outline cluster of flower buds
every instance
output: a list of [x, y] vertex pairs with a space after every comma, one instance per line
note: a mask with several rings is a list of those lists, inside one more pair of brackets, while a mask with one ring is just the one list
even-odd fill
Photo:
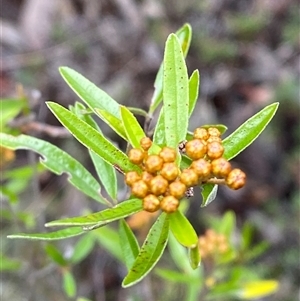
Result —
[[185, 194], [188, 187], [183, 182], [179, 180], [180, 170], [176, 163], [177, 150], [169, 147], [162, 148], [158, 154], [148, 154], [148, 151], [152, 144], [151, 138], [145, 137], [140, 140], [141, 149], [134, 148], [129, 151], [128, 156], [130, 161], [135, 164], [140, 166], [143, 170], [141, 174], [135, 171], [131, 171], [125, 174], [125, 183], [131, 187], [132, 194], [139, 198], [143, 199], [143, 209], [149, 212], [154, 212], [160, 209], [168, 213], [175, 212], [179, 205], [179, 201]]
[[222, 144], [221, 133], [217, 128], [211, 127], [207, 129], [201, 127], [194, 130], [193, 139], [187, 142], [183, 145], [182, 150], [192, 161], [192, 162], [189, 168], [190, 177], [195, 178], [196, 183], [204, 183], [210, 180], [217, 179], [222, 179], [229, 188], [236, 190], [244, 186], [245, 185], [246, 177], [245, 173], [239, 169], [232, 169], [230, 164], [223, 156], [224, 152], [224, 148]]
[[212, 257], [217, 254], [222, 254], [226, 253], [229, 249], [229, 246], [228, 241], [225, 235], [216, 233], [213, 229], [208, 229], [205, 234], [199, 237], [199, 249], [202, 260], [203, 259], [210, 257]]
[[176, 163], [177, 150], [169, 147], [163, 147], [158, 154], [147, 154], [153, 142], [148, 136], [141, 139], [140, 144], [141, 148], [134, 148], [129, 151], [128, 157], [131, 162], [141, 167], [142, 172], [130, 171], [125, 174], [125, 182], [131, 189], [132, 194], [137, 197], [143, 199], [143, 209], [149, 212], [154, 212], [160, 209], [168, 213], [175, 212], [179, 205], [179, 200], [185, 196], [189, 195], [193, 187], [202, 183], [205, 183], [212, 179], [222, 179], [231, 189], [240, 189], [245, 183], [245, 174], [239, 169], [231, 169], [231, 164], [223, 157], [224, 149], [222, 145], [221, 134], [217, 128], [212, 127], [207, 129], [203, 128], [197, 128], [194, 132], [193, 139], [179, 146], [179, 150], [185, 153], [192, 161], [191, 165], [187, 168], [181, 170]]

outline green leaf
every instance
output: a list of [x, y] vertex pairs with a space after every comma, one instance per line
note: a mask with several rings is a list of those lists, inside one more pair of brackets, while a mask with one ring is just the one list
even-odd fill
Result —
[[57, 247], [56, 247], [52, 244], [49, 243], [45, 245], [44, 249], [48, 256], [56, 263], [60, 266], [66, 266], [67, 264], [67, 262]]
[[51, 240], [59, 240], [80, 235], [86, 232], [80, 227], [71, 227], [73, 228], [68, 228], [53, 232], [45, 233], [21, 233], [9, 235], [7, 237], [11, 239], [19, 239], [38, 240], [46, 240], [44, 241]]
[[115, 201], [116, 201], [117, 197], [117, 178], [115, 170], [110, 164], [105, 161], [98, 155], [92, 151], [89, 152], [94, 165], [98, 176], [106, 191], [111, 198]]
[[28, 149], [34, 151], [44, 157], [40, 160], [43, 165], [51, 171], [58, 175], [65, 173], [69, 174], [68, 181], [78, 189], [92, 198], [106, 205], [111, 204], [100, 195], [101, 189], [99, 184], [93, 176], [77, 161], [65, 152], [57, 147], [45, 141], [32, 137], [24, 135], [16, 136], [16, 137], [2, 133], [0, 133], [0, 144], [11, 149]]
[[159, 115], [156, 126], [155, 126], [153, 138], [153, 142], [158, 145], [162, 145], [161, 146], [166, 144], [165, 141], [165, 132], [164, 115], [164, 108], [162, 108]]
[[128, 140], [123, 124], [121, 119], [116, 117], [108, 112], [104, 110], [101, 110], [96, 108], [95, 111], [100, 118], [110, 126], [110, 128], [122, 138], [126, 141], [128, 141]]
[[189, 256], [190, 264], [192, 268], [192, 269], [196, 269], [200, 266], [201, 260], [201, 258], [198, 245], [193, 248], [190, 248], [189, 251]]
[[200, 81], [200, 77], [199, 72], [198, 70], [195, 70], [192, 74], [189, 80], [189, 109], [188, 111], [189, 117], [191, 116], [194, 110], [198, 97]]
[[126, 217], [132, 214], [140, 211], [143, 209], [142, 205], [142, 201], [139, 199], [129, 199], [113, 207], [97, 212], [84, 216], [75, 217], [58, 220], [49, 222], [45, 224], [46, 227], [61, 226], [80, 226], [85, 227], [85, 230], [91, 230], [95, 228], [103, 226], [113, 221], [121, 219]]
[[155, 274], [168, 281], [172, 281], [173, 282], [189, 284], [194, 283], [194, 284], [199, 283], [199, 279], [196, 277], [189, 275], [184, 274], [181, 272], [174, 271], [172, 270], [159, 268], [155, 268]]
[[92, 127], [68, 110], [58, 104], [51, 102], [47, 102], [47, 105], [60, 122], [68, 129], [77, 140], [89, 149], [93, 150], [97, 154], [106, 161], [112, 165], [117, 165], [125, 172], [133, 170], [139, 170], [139, 167], [131, 163], [126, 155], [116, 147], [101, 134]]
[[67, 270], [63, 270], [63, 275], [62, 273], [63, 279], [63, 283], [62, 283], [64, 291], [69, 298], [73, 298], [76, 294], [76, 289], [77, 291], [75, 279], [71, 272]]
[[162, 255], [167, 243], [169, 230], [168, 216], [163, 212], [151, 228], [148, 234], [132, 267], [127, 275], [122, 282], [122, 286], [125, 288], [133, 285], [140, 281], [151, 271]]
[[127, 137], [131, 145], [135, 148], [141, 148], [140, 145], [140, 140], [144, 137], [146, 136], [142, 128], [135, 117], [134, 116], [126, 107], [122, 106], [120, 108], [122, 121], [126, 134]]
[[186, 247], [190, 248], [194, 248], [198, 243], [198, 237], [193, 227], [185, 216], [185, 215], [181, 213], [182, 212], [178, 210], [173, 213], [169, 214], [169, 219], [170, 229], [175, 237], [179, 243]]
[[274, 280], [257, 280], [259, 281], [254, 281], [246, 283], [242, 285], [242, 288], [238, 295], [241, 298], [250, 300], [251, 299], [263, 298], [264, 297], [274, 293], [278, 290], [279, 285], [278, 281]]
[[92, 110], [96, 113], [95, 108], [101, 109], [106, 111], [120, 119], [119, 104], [106, 93], [91, 82], [82, 75], [68, 67], [60, 67], [59, 70], [62, 76], [67, 83], [71, 88], [89, 107]]
[[120, 248], [121, 247], [125, 263], [128, 270], [131, 268], [135, 260], [139, 253], [139, 245], [135, 236], [131, 229], [126, 222], [122, 219], [119, 224]]
[[202, 187], [202, 192], [201, 190], [202, 198], [202, 203], [201, 207], [204, 207], [211, 203], [215, 198], [216, 198], [218, 189], [218, 185], [212, 184], [204, 184]]
[[95, 237], [99, 244], [100, 245], [106, 250], [114, 257], [121, 262], [124, 263], [124, 258], [123, 260], [122, 252], [120, 246], [119, 235], [117, 231], [108, 226], [100, 228], [99, 228], [94, 231], [91, 232]]
[[[153, 96], [151, 102], [149, 113], [152, 114], [159, 105], [161, 102], [163, 98], [163, 63], [162, 63], [156, 76], [156, 78], [154, 84], [154, 88], [155, 88]], [[190, 25], [186, 23], [176, 32], [176, 34], [180, 42], [184, 57], [186, 57], [187, 54], [190, 46], [192, 34], [192, 29]]]
[[[112, 199], [116, 202], [117, 194], [117, 181], [115, 168], [111, 165], [105, 161], [99, 156], [95, 153], [89, 149], [89, 153], [95, 167], [98, 176], [106, 191]], [[76, 103], [75, 108], [75, 114], [80, 118], [86, 122], [99, 132], [102, 133], [102, 132], [98, 125], [90, 115], [86, 114], [82, 114], [82, 110], [86, 110], [85, 109], [84, 105], [80, 103]]]
[[164, 58], [164, 69], [163, 92], [164, 115], [165, 133], [166, 142], [169, 147], [176, 148], [179, 142], [185, 139], [188, 126], [189, 93], [188, 88], [188, 77], [187, 70], [180, 44], [178, 38], [172, 33], [168, 38], [166, 44]]
[[228, 160], [230, 160], [236, 156], [241, 152], [255, 140], [262, 132], [268, 124], [272, 119], [276, 112], [279, 105], [279, 103], [274, 103], [267, 106], [259, 112], [251, 117], [230, 135], [223, 140], [223, 145], [225, 150], [224, 157]]
[[74, 247], [72, 257], [71, 255], [70, 261], [74, 264], [76, 264], [80, 262], [86, 258], [91, 252], [93, 249], [95, 244], [95, 240], [93, 235], [90, 234], [92, 233], [87, 233], [87, 234], [81, 237], [77, 242]]
[[183, 272], [189, 274], [193, 271], [190, 265], [189, 260], [187, 254], [187, 249], [180, 244], [178, 244], [178, 242], [172, 233], [171, 231], [169, 236], [168, 243], [168, 249], [173, 260], [177, 267]]
[[0, 127], [2, 128], [5, 124], [18, 115], [23, 108], [25, 104], [25, 101], [20, 99], [0, 99], [0, 114], [1, 118]]
[[8, 271], [16, 271], [20, 269], [22, 265], [21, 261], [18, 261], [20, 260], [10, 258], [2, 254], [0, 254], [0, 270], [1, 272]]

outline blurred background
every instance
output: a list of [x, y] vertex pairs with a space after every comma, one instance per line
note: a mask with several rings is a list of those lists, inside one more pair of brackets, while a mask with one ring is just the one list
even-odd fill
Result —
[[[218, 217], [228, 210], [235, 212], [238, 227], [247, 222], [254, 226], [254, 240], [268, 242], [269, 248], [251, 265], [262, 271], [262, 277], [279, 280], [280, 288], [275, 295], [261, 300], [299, 300], [300, 271], [299, 236], [300, 217], [299, 202], [300, 167], [299, 86], [300, 64], [299, 2], [295, 0], [210, 0], [161, 1], [155, 0], [53, 0], [49, 1], [31, 0], [3, 0], [1, 6], [1, 70], [0, 81], [2, 98], [27, 98], [30, 110], [28, 114], [10, 122], [10, 127], [58, 145], [94, 171], [85, 149], [64, 131], [57, 128], [58, 122], [46, 107], [45, 101], [51, 100], [66, 106], [79, 100], [58, 73], [58, 66], [68, 66], [82, 74], [122, 104], [148, 109], [153, 91], [155, 76], [163, 57], [164, 44], [168, 35], [187, 23], [191, 24], [193, 31], [191, 47], [187, 59], [190, 74], [195, 68], [200, 70], [201, 82], [198, 104], [190, 121], [191, 130], [203, 124], [221, 123], [228, 126], [228, 135], [247, 119], [267, 105], [276, 101], [280, 103], [278, 112], [263, 134], [232, 162], [247, 173], [248, 181], [246, 187], [237, 192], [221, 187], [215, 201], [207, 207], [200, 209], [199, 193], [192, 202], [188, 214], [199, 235], [207, 229], [210, 217]], [[16, 154], [2, 154], [2, 184], [9, 180], [8, 172], [26, 166], [36, 166], [27, 174], [22, 174], [18, 182], [13, 182], [15, 193], [14, 200], [2, 195], [1, 239], [3, 264], [10, 262], [14, 268], [4, 269], [1, 274], [1, 293], [4, 300], [77, 300], [66, 296], [62, 288], [58, 268], [46, 258], [42, 243], [23, 241], [8, 241], [5, 235], [17, 232], [30, 232], [45, 231], [43, 225], [46, 221], [103, 209], [100, 205], [88, 199], [68, 184], [66, 175], [57, 177], [36, 165], [39, 156], [19, 150]], [[125, 269], [111, 254], [98, 245], [93, 247], [88, 256], [74, 267], [78, 295], [95, 300], [141, 300], [130, 297], [132, 291], [121, 289], [120, 285]], [[102, 125], [105, 134], [123, 148], [125, 144], [108, 128]], [[71, 249], [73, 240], [66, 240], [55, 245], [65, 254]], [[157, 297], [154, 291], [153, 300], [185, 300], [182, 294], [172, 298]], [[149, 287], [134, 290], [139, 293], [149, 297]], [[42, 124], [53, 126], [48, 132]]]

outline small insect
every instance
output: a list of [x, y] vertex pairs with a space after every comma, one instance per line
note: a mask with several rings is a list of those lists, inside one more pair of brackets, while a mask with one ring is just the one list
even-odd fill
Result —
[[187, 142], [187, 140], [185, 140], [181, 141], [178, 145], [178, 148], [180, 153], [183, 154], [186, 152], [185, 146]]
[[190, 187], [186, 190], [185, 195], [187, 198], [190, 198], [194, 196], [194, 188], [192, 187]]

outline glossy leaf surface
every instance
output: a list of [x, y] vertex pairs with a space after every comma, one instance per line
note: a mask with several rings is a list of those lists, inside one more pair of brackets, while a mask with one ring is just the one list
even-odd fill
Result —
[[115, 170], [110, 164], [105, 161], [98, 155], [92, 151], [89, 151], [90, 155], [96, 170], [98, 176], [105, 189], [108, 194], [114, 201], [115, 202], [117, 202], [117, 179]]
[[[162, 63], [156, 76], [156, 78], [154, 84], [154, 88], [155, 88], [153, 96], [151, 102], [150, 110], [149, 111], [151, 115], [159, 105], [161, 102], [163, 98], [163, 63]], [[184, 57], [186, 57], [187, 54], [190, 46], [192, 35], [192, 29], [190, 25], [186, 23], [176, 32], [176, 34], [180, 42]]]
[[166, 44], [164, 56], [164, 68], [163, 91], [164, 117], [165, 131], [165, 135], [167, 146], [175, 148], [177, 147], [178, 143], [185, 139], [188, 126], [189, 93], [188, 88], [188, 77], [186, 65], [180, 44], [178, 38], [172, 33], [168, 38]]
[[189, 80], [189, 107], [188, 111], [189, 117], [191, 116], [194, 110], [198, 97], [199, 92], [200, 78], [199, 71], [197, 70], [195, 70], [192, 74]]
[[180, 210], [178, 210], [173, 213], [169, 215], [169, 219], [170, 229], [175, 237], [179, 243], [186, 247], [190, 248], [194, 248], [198, 243], [198, 237], [193, 227], [185, 216], [186, 215], [182, 214]]
[[126, 107], [122, 106], [120, 108], [122, 122], [129, 142], [135, 148], [140, 148], [140, 141], [144, 136], [145, 138], [145, 134], [142, 128], [135, 117]]
[[261, 133], [272, 119], [277, 110], [279, 103], [274, 103], [267, 106], [259, 112], [251, 117], [230, 135], [223, 140], [223, 145], [225, 149], [224, 156], [227, 160], [230, 160], [236, 156], [241, 152], [255, 140]]
[[51, 102], [46, 103], [50, 109], [57, 118], [72, 134], [77, 140], [89, 149], [93, 150], [97, 154], [106, 161], [112, 165], [117, 165], [125, 172], [132, 170], [140, 170], [137, 166], [131, 163], [126, 155], [115, 146], [100, 133], [88, 124], [71, 112], [58, 104]]
[[101, 211], [89, 214], [90, 215], [68, 218], [54, 221], [46, 223], [45, 227], [62, 226], [79, 226], [86, 227], [85, 231], [86, 230], [92, 230], [93, 228], [102, 226], [113, 221], [121, 219], [126, 217], [134, 213], [138, 212], [142, 210], [142, 201], [139, 199], [130, 199], [123, 202], [111, 208], [105, 209]]
[[139, 245], [135, 236], [128, 224], [127, 224], [125, 220], [121, 219], [119, 224], [119, 228], [120, 244], [126, 266], [128, 270], [131, 268], [135, 260], [139, 253]]
[[69, 176], [68, 181], [82, 192], [101, 203], [108, 204], [108, 202], [100, 194], [101, 188], [99, 184], [93, 176], [77, 161], [64, 151], [53, 145], [48, 142], [26, 135], [14, 136], [8, 135], [4, 133], [0, 133], [0, 144], [11, 149], [26, 149], [34, 151], [44, 157], [40, 160], [43, 165], [51, 171], [58, 175], [66, 172]]
[[123, 124], [121, 119], [116, 117], [108, 112], [104, 110], [101, 110], [96, 108], [95, 111], [96, 112], [98, 116], [100, 116], [103, 121], [107, 123], [114, 132], [115, 132], [122, 138], [126, 141], [128, 140]]
[[46, 240], [44, 241], [51, 240], [59, 240], [80, 235], [84, 233], [85, 231], [80, 227], [71, 227], [73, 228], [68, 228], [53, 232], [45, 233], [20, 233], [6, 236], [9, 238], [14, 239], [19, 239], [38, 240]]
[[204, 207], [211, 203], [215, 198], [216, 198], [218, 189], [218, 185], [212, 184], [204, 184], [202, 187], [202, 192], [201, 190], [202, 198], [202, 203], [201, 207]]
[[168, 216], [163, 212], [153, 225], [150, 230], [147, 236], [133, 265], [124, 279], [122, 283], [122, 287], [128, 287], [133, 285], [140, 281], [151, 271], [162, 255], [167, 243], [169, 230], [169, 225]]
[[74, 70], [68, 67], [60, 67], [59, 70], [62, 76], [67, 83], [76, 94], [96, 113], [94, 110], [96, 108], [105, 110], [116, 117], [120, 119], [119, 108], [119, 104], [105, 92], [99, 88], [82, 75]]

